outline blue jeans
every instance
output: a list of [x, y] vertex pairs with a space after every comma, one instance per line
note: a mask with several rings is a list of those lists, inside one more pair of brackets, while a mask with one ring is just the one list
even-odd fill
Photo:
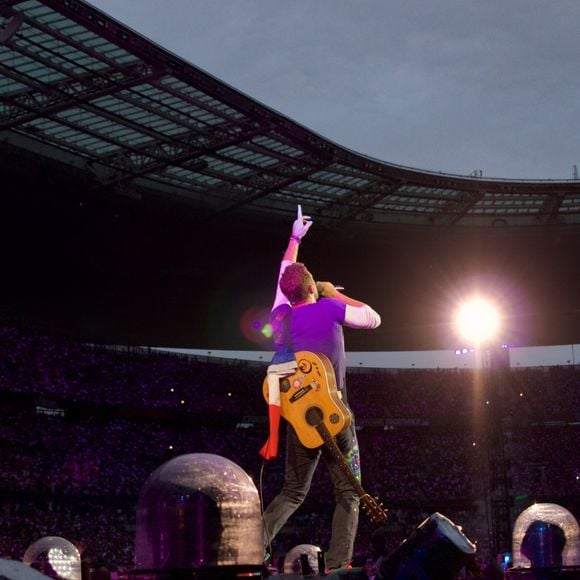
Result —
[[[288, 423], [287, 428], [285, 471], [285, 481], [281, 492], [269, 505], [264, 513], [264, 539], [266, 546], [270, 543], [288, 519], [303, 502], [307, 494], [323, 448], [311, 449], [304, 447], [300, 442], [292, 426]], [[326, 555], [327, 568], [336, 568], [352, 557], [359, 516], [359, 497], [352, 485], [341, 471], [336, 461], [329, 454], [324, 453], [329, 472], [333, 485], [336, 505], [334, 510], [330, 545]], [[344, 457], [356, 476], [360, 481], [360, 464], [359, 451], [354, 423], [336, 437], [337, 443]]]

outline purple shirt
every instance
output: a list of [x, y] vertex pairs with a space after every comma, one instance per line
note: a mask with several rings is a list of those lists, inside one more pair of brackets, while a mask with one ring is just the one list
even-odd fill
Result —
[[327, 356], [334, 367], [337, 386], [340, 390], [345, 390], [345, 356], [343, 328], [345, 317], [346, 304], [331, 298], [323, 298], [314, 303], [293, 308], [288, 304], [282, 304], [273, 309], [271, 316], [271, 322], [276, 350], [286, 348], [296, 352], [301, 350], [321, 353]]

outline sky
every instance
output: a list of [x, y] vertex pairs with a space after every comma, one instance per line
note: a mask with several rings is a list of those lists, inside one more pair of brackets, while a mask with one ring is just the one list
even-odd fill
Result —
[[580, 2], [576, 0], [397, 0], [137, 0], [91, 0], [92, 4], [158, 44], [232, 86], [342, 146], [383, 161], [426, 170], [466, 175], [479, 170], [484, 177], [527, 179], [572, 179], [574, 164], [580, 166], [580, 33]]

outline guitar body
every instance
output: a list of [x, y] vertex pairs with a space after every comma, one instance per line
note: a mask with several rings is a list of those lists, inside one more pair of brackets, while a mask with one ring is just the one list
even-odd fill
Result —
[[[342, 400], [336, 385], [334, 370], [330, 361], [324, 354], [305, 351], [300, 351], [296, 353], [298, 368], [291, 376], [280, 379], [281, 415], [293, 426], [299, 439], [303, 445], [309, 448], [316, 448], [322, 446], [325, 442], [316, 425], [322, 422], [333, 437], [351, 425], [351, 413]], [[269, 398], [267, 377], [263, 384], [263, 393], [266, 403]]]

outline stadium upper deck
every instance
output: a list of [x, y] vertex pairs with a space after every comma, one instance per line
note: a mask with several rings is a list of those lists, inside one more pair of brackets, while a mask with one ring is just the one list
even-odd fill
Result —
[[258, 212], [293, 213], [296, 203], [302, 203], [317, 220], [331, 227], [344, 222], [436, 226], [509, 226], [572, 225], [580, 222], [580, 181], [524, 181], [483, 179], [422, 171], [375, 160], [341, 147], [238, 91], [150, 41], [81, 0], [0, 0], [0, 146], [15, 151], [22, 149], [69, 164], [85, 173], [96, 185], [138, 197], [144, 189], [170, 193], [197, 204], [201, 216], [212, 217], [240, 209]]

